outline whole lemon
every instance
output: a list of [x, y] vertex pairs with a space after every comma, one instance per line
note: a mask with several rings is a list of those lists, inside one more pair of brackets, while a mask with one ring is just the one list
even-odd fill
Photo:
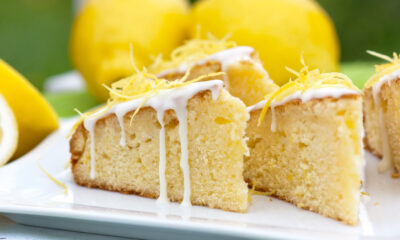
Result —
[[201, 37], [205, 37], [208, 32], [219, 38], [223, 37], [228, 34], [232, 34], [231, 39], [242, 45], [248, 45], [254, 47], [259, 53], [265, 67], [275, 82], [281, 85], [288, 81], [291, 75], [285, 68], [286, 66], [298, 71], [302, 66], [300, 60], [302, 55], [310, 68], [319, 68], [322, 72], [338, 70], [339, 53], [338, 38], [333, 23], [321, 7], [314, 0], [202, 0], [195, 5], [191, 15], [191, 37], [195, 36], [199, 28]]
[[108, 93], [102, 84], [109, 85], [114, 81], [132, 74], [133, 68], [130, 59], [130, 44], [132, 44], [135, 64], [139, 67], [147, 65], [152, 61], [150, 57], [160, 54], [167, 54], [182, 43], [187, 34], [189, 5], [185, 0], [89, 0], [83, 7], [73, 23], [70, 41], [70, 53], [74, 67], [80, 71], [87, 82], [89, 90], [94, 96], [103, 101], [107, 99]]

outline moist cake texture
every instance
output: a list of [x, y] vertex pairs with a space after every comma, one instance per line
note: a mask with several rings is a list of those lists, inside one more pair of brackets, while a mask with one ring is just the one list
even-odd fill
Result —
[[362, 154], [362, 99], [360, 93], [347, 77], [341, 74], [321, 74], [315, 70], [310, 72], [303, 70], [300, 74], [299, 78], [288, 83], [264, 101], [249, 108], [250, 116], [246, 132], [250, 154], [245, 160], [245, 167], [244, 176], [250, 187], [254, 185], [256, 190], [262, 191], [298, 206], [344, 222], [351, 225], [357, 224], [360, 198], [360, 187], [363, 163]]

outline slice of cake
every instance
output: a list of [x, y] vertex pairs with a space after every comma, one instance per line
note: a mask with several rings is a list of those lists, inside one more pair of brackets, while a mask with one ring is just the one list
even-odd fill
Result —
[[110, 99], [106, 107], [95, 112], [84, 115], [83, 120], [79, 122], [70, 142], [72, 170], [76, 182], [84, 186], [140, 195], [145, 197], [156, 198], [161, 202], [172, 201], [182, 202], [183, 205], [202, 205], [237, 212], [245, 212], [247, 207], [248, 190], [243, 178], [243, 156], [247, 149], [244, 138], [246, 125], [249, 115], [243, 102], [232, 96], [222, 88], [223, 82], [219, 80], [196, 82], [199, 78], [189, 82], [183, 80], [169, 81], [157, 78], [147, 73], [139, 72], [133, 76], [114, 83], [110, 92]]
[[345, 75], [337, 73], [321, 73], [317, 70], [309, 71], [305, 67], [298, 75], [297, 79], [284, 85], [277, 91], [267, 96], [266, 100], [248, 108], [250, 115], [247, 130], [248, 144], [250, 155], [245, 158], [245, 167], [244, 176], [250, 187], [255, 185], [256, 190], [264, 192], [294, 204], [301, 208], [307, 209], [352, 225], [358, 224], [358, 213], [360, 198], [360, 187], [363, 163], [362, 154], [362, 98], [359, 91]]
[[378, 166], [380, 172], [384, 172], [390, 169], [395, 169], [395, 171], [400, 172], [400, 84], [400, 62], [399, 57], [395, 53], [393, 59], [371, 51], [370, 53], [389, 61], [389, 63], [376, 66], [376, 74], [369, 79], [365, 85], [364, 90], [364, 123], [366, 135], [365, 140], [366, 148], [382, 159]]
[[183, 76], [189, 67], [191, 68], [191, 73], [187, 79], [193, 79], [205, 74], [219, 72], [225, 72], [226, 74], [218, 78], [224, 82], [225, 88], [234, 96], [238, 97], [248, 106], [252, 105], [264, 99], [265, 95], [279, 88], [270, 78], [259, 59], [258, 54], [253, 48], [245, 46], [236, 47], [235, 43], [231, 41], [211, 39], [207, 40], [194, 39], [187, 42], [182, 46], [173, 51], [169, 59], [164, 60], [158, 59], [154, 63], [149, 69], [158, 76], [170, 80], [174, 80]]

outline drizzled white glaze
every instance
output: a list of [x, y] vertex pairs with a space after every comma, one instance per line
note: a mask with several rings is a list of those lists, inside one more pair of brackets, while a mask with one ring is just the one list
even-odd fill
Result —
[[[223, 82], [219, 80], [211, 80], [213, 81], [197, 82], [179, 88], [162, 90], [158, 95], [149, 98], [142, 107], [151, 107], [157, 111], [157, 118], [161, 126], [160, 133], [160, 153], [159, 166], [160, 188], [160, 196], [157, 202], [168, 202], [167, 187], [165, 176], [166, 160], [164, 118], [164, 111], [171, 109], [175, 111], [179, 122], [179, 133], [181, 145], [181, 155], [180, 164], [184, 177], [184, 195], [182, 205], [187, 206], [191, 205], [190, 196], [190, 170], [188, 158], [187, 122], [187, 111], [186, 107], [188, 100], [198, 93], [206, 90], [210, 90], [212, 95], [213, 101], [217, 99], [223, 86]], [[90, 152], [91, 164], [90, 176], [93, 180], [96, 176], [95, 151], [95, 141], [94, 132], [95, 126], [98, 120], [108, 115], [113, 114], [117, 116], [119, 124], [121, 128], [121, 136], [120, 145], [124, 147], [126, 142], [125, 137], [123, 119], [126, 113], [134, 111], [141, 105], [143, 98], [141, 98], [116, 104], [107, 111], [103, 109], [85, 119], [83, 123], [85, 128], [89, 133], [91, 141]]]
[[210, 61], [216, 61], [221, 63], [221, 69], [224, 73], [230, 65], [243, 61], [247, 61], [251, 62], [256, 66], [268, 76], [268, 74], [262, 66], [260, 62], [254, 60], [251, 55], [256, 51], [252, 47], [244, 46], [240, 46], [221, 51], [211, 55], [197, 62], [193, 63], [182, 63], [178, 68], [174, 69], [166, 70], [156, 75], [161, 76], [174, 72], [185, 73], [188, 69], [188, 64], [193, 65], [202, 65]]
[[400, 69], [399, 69], [389, 74], [382, 76], [376, 84], [372, 86], [372, 93], [375, 106], [378, 107], [379, 115], [379, 125], [381, 137], [381, 141], [382, 145], [381, 148], [383, 152], [383, 156], [378, 166], [379, 172], [385, 172], [393, 167], [393, 162], [389, 145], [387, 129], [385, 125], [385, 121], [383, 111], [381, 107], [381, 103], [380, 92], [383, 84], [388, 83], [390, 87], [390, 85], [392, 80], [399, 79], [400, 77]]
[[158, 111], [157, 114], [157, 118], [161, 126], [159, 140], [159, 170], [160, 194], [158, 199], [156, 200], [160, 203], [165, 203], [169, 201], [167, 194], [167, 187], [165, 174], [166, 168], [166, 154], [165, 137], [165, 133], [164, 112], [166, 111]]
[[[301, 91], [297, 91], [278, 102], [274, 100], [271, 102], [270, 107], [272, 116], [271, 123], [271, 131], [274, 132], [276, 131], [276, 124], [275, 107], [282, 105], [290, 101], [295, 100], [300, 100], [304, 103], [312, 99], [319, 99], [328, 97], [337, 98], [346, 95], [360, 95], [357, 91], [346, 88], [332, 87], [328, 88], [324, 88], [308, 90], [303, 93]], [[252, 106], [246, 108], [248, 112], [256, 110], [261, 109], [266, 105], [266, 100], [263, 100]]]
[[124, 127], [124, 114], [123, 116], [120, 112], [116, 111], [116, 113], [115, 113], [117, 117], [121, 130], [121, 134], [120, 145], [124, 147], [126, 144], [125, 134]]
[[185, 189], [183, 198], [182, 203], [183, 206], [191, 206], [190, 192], [191, 188], [190, 187], [191, 183], [190, 182], [190, 168], [188, 158], [188, 150], [187, 127], [187, 108], [186, 110], [187, 101], [182, 101], [177, 103], [176, 108], [176, 112], [179, 123], [179, 134], [181, 145], [180, 167], [182, 170], [184, 178], [184, 189]]

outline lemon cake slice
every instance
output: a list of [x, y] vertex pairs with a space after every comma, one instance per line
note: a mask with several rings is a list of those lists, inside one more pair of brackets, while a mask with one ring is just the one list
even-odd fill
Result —
[[389, 63], [376, 66], [376, 74], [368, 80], [364, 87], [364, 121], [366, 136], [365, 138], [366, 148], [382, 159], [378, 166], [380, 173], [394, 168], [396, 172], [400, 172], [400, 88], [400, 61], [399, 56], [395, 54], [393, 59], [389, 57], [370, 51], [371, 54], [380, 57], [389, 61]]
[[250, 155], [246, 157], [244, 163], [245, 167], [244, 176], [249, 185], [258, 190], [294, 204], [301, 208], [307, 209], [344, 222], [351, 225], [357, 224], [360, 195], [360, 187], [363, 163], [362, 154], [362, 98], [359, 91], [346, 76], [338, 73], [321, 73], [317, 70], [308, 71], [306, 67], [299, 74], [297, 79], [284, 85], [277, 91], [267, 96], [265, 100], [248, 108], [250, 115], [247, 130], [248, 144]]
[[260, 61], [258, 54], [253, 48], [246, 46], [237, 46], [234, 42], [225, 40], [209, 39], [204, 40], [198, 39], [193, 39], [173, 51], [169, 59], [164, 60], [160, 59], [156, 60], [149, 69], [158, 76], [169, 80], [173, 80], [182, 77], [190, 67], [191, 71], [188, 79], [192, 79], [208, 73], [225, 72], [226, 74], [219, 77], [224, 83], [225, 88], [234, 96], [238, 97], [248, 106], [252, 105], [264, 99], [265, 95], [279, 88], [270, 78], [267, 72]]
[[156, 198], [161, 202], [178, 201], [185, 205], [195, 204], [237, 212], [245, 212], [247, 208], [248, 189], [243, 177], [243, 157], [247, 149], [244, 138], [246, 125], [249, 115], [243, 102], [223, 89], [223, 81], [215, 80], [197, 82], [199, 78], [185, 83], [183, 79], [172, 81], [160, 79], [145, 72], [139, 72], [130, 77], [113, 83], [107, 107], [85, 115], [78, 123], [70, 141], [72, 168], [75, 181], [84, 186], [140, 195], [145, 197]]

